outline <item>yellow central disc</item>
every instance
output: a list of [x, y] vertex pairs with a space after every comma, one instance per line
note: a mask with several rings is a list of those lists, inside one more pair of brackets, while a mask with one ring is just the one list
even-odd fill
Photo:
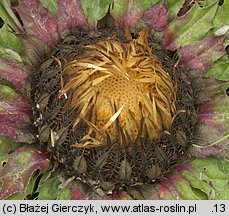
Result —
[[77, 129], [83, 119], [90, 127], [88, 133], [82, 140], [82, 144], [78, 143], [75, 147], [92, 147], [105, 145], [107, 136], [112, 140], [117, 140], [121, 144], [131, 143], [135, 142], [138, 137], [147, 137], [153, 140], [158, 138], [163, 130], [167, 129], [171, 126], [173, 117], [176, 113], [175, 103], [176, 97], [176, 92], [175, 87], [168, 73], [163, 69], [161, 65], [153, 54], [148, 44], [147, 36], [147, 31], [143, 28], [138, 39], [129, 39], [129, 43], [124, 43], [115, 38], [111, 39], [102, 39], [94, 44], [85, 46], [84, 51], [76, 60], [68, 63], [64, 69], [63, 73], [68, 75], [61, 93], [62, 95], [70, 91], [72, 95], [71, 99], [68, 104], [68, 108], [74, 108], [78, 114], [74, 126]]
[[112, 108], [111, 103], [115, 104], [117, 108], [123, 107], [119, 117], [122, 123], [122, 126], [126, 126], [123, 124], [125, 124], [126, 112], [129, 110], [136, 114], [137, 114], [137, 108], [138, 110], [137, 103], [138, 105], [137, 100], [138, 102], [137, 96], [139, 92], [138, 87], [136, 82], [132, 80], [127, 80], [126, 78], [120, 77], [109, 77], [101, 83], [95, 87], [95, 88], [98, 93], [98, 98], [96, 103], [97, 111], [97, 121], [96, 125], [98, 125], [100, 129], [104, 126], [109, 119], [114, 113]]

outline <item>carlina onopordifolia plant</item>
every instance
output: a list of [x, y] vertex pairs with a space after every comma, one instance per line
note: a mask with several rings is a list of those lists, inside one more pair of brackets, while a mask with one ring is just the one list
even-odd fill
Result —
[[[51, 173], [64, 179], [69, 179], [73, 182], [80, 182], [102, 195], [122, 189], [130, 192], [132, 196], [137, 197], [135, 190], [145, 186], [159, 188], [159, 198], [165, 196], [167, 190], [182, 181], [169, 176], [178, 167], [179, 172], [183, 174], [184, 170], [191, 169], [187, 164], [197, 156], [206, 157], [218, 154], [225, 156], [227, 151], [226, 144], [228, 140], [228, 123], [216, 116], [217, 112], [226, 115], [227, 96], [219, 94], [219, 90], [227, 83], [210, 78], [204, 77], [204, 73], [210, 69], [213, 62], [221, 58], [225, 59], [226, 27], [216, 20], [220, 10], [226, 10], [229, 4], [219, 1], [177, 1], [176, 8], [170, 0], [157, 2], [151, 1], [108, 1], [101, 4], [87, 1], [58, 0], [50, 2], [37, 0], [32, 2], [22, 0], [18, 2], [3, 1], [0, 5], [0, 11], [4, 22], [2, 33], [10, 35], [9, 40], [17, 42], [17, 46], [24, 46], [22, 50], [11, 51], [6, 43], [4, 58], [0, 57], [1, 62], [0, 75], [14, 84], [23, 97], [13, 95], [10, 103], [3, 101], [4, 119], [9, 122], [9, 110], [16, 112], [18, 119], [21, 112], [31, 117], [18, 120], [17, 130], [12, 132], [13, 126], [1, 126], [1, 134], [23, 143], [32, 142], [34, 147], [22, 146], [8, 157], [28, 151], [34, 156], [28, 157], [34, 164], [33, 169], [26, 174], [29, 180], [36, 169], [40, 169], [41, 173], [48, 169], [50, 163], [55, 166]], [[7, 193], [4, 174], [11, 163], [7, 162], [0, 176], [3, 185], [1, 189], [3, 198], [13, 194]], [[10, 84], [1, 87], [3, 95], [9, 92]], [[211, 18], [215, 31], [207, 24]], [[37, 186], [39, 191], [39, 178], [35, 178]], [[33, 162], [39, 157], [40, 164]], [[179, 196], [172, 190], [172, 196]], [[214, 136], [209, 136], [209, 131], [213, 132]], [[91, 11], [94, 6], [97, 12]], [[211, 99], [218, 91], [218, 95]], [[224, 105], [218, 109], [220, 103]], [[218, 20], [226, 19], [221, 17]]]
[[[193, 103], [193, 90], [186, 74], [172, 66], [176, 59], [172, 59], [163, 64], [149, 45], [152, 41], [148, 40], [148, 31], [145, 27], [134, 40], [127, 29], [125, 34], [113, 32], [99, 31], [99, 36], [90, 39], [87, 32], [80, 32], [65, 39], [56, 52], [46, 59], [41, 66], [41, 71], [37, 74], [34, 89], [34, 108], [37, 114], [35, 124], [38, 129], [38, 137], [41, 143], [48, 147], [48, 151], [74, 174], [89, 183], [110, 182], [119, 186], [123, 184], [131, 185], [155, 181], [162, 174], [166, 172], [175, 162], [188, 153], [188, 149], [193, 140], [194, 127], [196, 123], [196, 115]], [[164, 50], [160, 55], [161, 60], [169, 58]], [[187, 100], [183, 101], [184, 96]]]

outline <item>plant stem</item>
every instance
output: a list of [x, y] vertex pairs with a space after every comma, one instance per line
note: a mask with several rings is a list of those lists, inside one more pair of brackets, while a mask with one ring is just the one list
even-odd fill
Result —
[[197, 144], [192, 144], [192, 146], [199, 148], [208, 148], [218, 144], [228, 138], [229, 138], [229, 134], [228, 134], [224, 136], [218, 140], [208, 145], [204, 146], [196, 145]]

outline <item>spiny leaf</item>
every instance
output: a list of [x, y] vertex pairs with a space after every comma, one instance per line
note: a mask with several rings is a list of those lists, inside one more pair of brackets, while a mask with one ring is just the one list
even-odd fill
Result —
[[18, 95], [15, 90], [9, 87], [10, 86], [0, 85], [0, 101], [8, 100], [12, 100], [16, 98]]
[[146, 23], [149, 28], [153, 28], [158, 31], [163, 31], [166, 27], [168, 23], [167, 13], [167, 9], [163, 2], [160, 2], [151, 7], [143, 14], [142, 18], [145, 23]]
[[71, 190], [68, 188], [64, 188], [66, 189], [61, 190], [57, 197], [57, 200], [70, 200], [71, 198]]
[[229, 25], [229, 2], [228, 0], [224, 0], [224, 1], [223, 5], [219, 6], [217, 10], [216, 14], [213, 20], [213, 24], [216, 29], [217, 29], [225, 25]]
[[199, 199], [193, 192], [188, 181], [182, 176], [176, 175], [172, 176], [169, 176], [159, 183], [159, 197], [162, 199], [188, 199], [195, 200]]
[[200, 0], [199, 4], [202, 5], [204, 6], [202, 7], [206, 7], [213, 4], [217, 2], [218, 4], [219, 0], [206, 0], [202, 2]]
[[89, 25], [93, 27], [96, 27], [98, 20], [102, 19], [107, 13], [110, 5], [112, 1], [113, 0], [99, 0], [95, 1], [85, 0], [81, 0], [82, 7], [88, 19]]
[[27, 133], [24, 133], [26, 129], [26, 127], [30, 126], [30, 117], [32, 114], [32, 110], [31, 106], [28, 101], [27, 101], [18, 95], [14, 90], [7, 86], [4, 86], [0, 85], [0, 117], [1, 121], [0, 128], [0, 134], [8, 137], [16, 141], [21, 142], [26, 142], [30, 143], [33, 142], [33, 137], [30, 133], [27, 127]]
[[122, 28], [128, 27], [130, 28], [134, 26], [139, 18], [142, 16], [144, 9], [144, 5], [141, 0], [129, 1], [121, 0], [117, 0], [113, 2], [113, 5], [110, 12], [112, 13], [110, 14], [114, 17], [115, 21], [117, 27]]
[[219, 92], [219, 91], [226, 83], [222, 81], [217, 80], [213, 78], [206, 78], [200, 77], [195, 79], [194, 79], [192, 84], [195, 90], [195, 104], [199, 104], [198, 105], [202, 104], [206, 101], [210, 100], [212, 97], [214, 95]]
[[9, 138], [2, 136], [0, 136], [0, 145], [1, 149], [0, 154], [0, 171], [3, 167], [3, 163], [6, 162], [7, 162], [8, 157], [8, 153], [11, 151], [13, 151], [17, 149], [21, 144], [11, 140]]
[[203, 123], [196, 127], [196, 139], [199, 143], [193, 143], [192, 155], [204, 158], [206, 158], [210, 156], [214, 156], [216, 155], [221, 156], [223, 157], [228, 155], [228, 137], [225, 137], [222, 130], [222, 125], [220, 125], [213, 121], [214, 122], [208, 123], [210, 122]]
[[24, 33], [23, 27], [22, 26], [20, 22], [11, 8], [11, 7], [8, 0], [3, 0], [1, 1], [0, 2], [0, 16], [4, 21], [7, 24], [17, 33]]
[[22, 65], [10, 60], [4, 58], [0, 56], [0, 77], [1, 77], [9, 81], [19, 90], [24, 91], [26, 87], [28, 81], [27, 80], [27, 71], [25, 67], [25, 66]]
[[178, 143], [182, 146], [188, 145], [187, 144], [187, 138], [185, 132], [181, 130], [177, 130], [176, 135]]
[[[209, 186], [209, 189], [205, 192], [208, 196], [208, 199], [223, 199], [227, 200], [229, 197], [229, 192], [227, 188], [228, 182], [228, 173], [226, 174], [222, 172], [219, 168], [219, 164], [223, 163], [225, 159], [221, 158], [209, 158], [206, 160], [200, 159], [198, 158], [191, 163], [192, 165], [196, 170], [197, 171], [193, 173], [198, 177], [201, 176], [201, 181], [199, 185], [198, 186], [200, 190], [204, 191], [206, 187], [206, 182]], [[207, 192], [211, 187], [211, 191]], [[226, 163], [229, 165], [229, 162]]]
[[115, 188], [115, 183], [106, 181], [101, 181], [100, 184], [101, 188], [105, 191], [113, 191]]
[[[64, 30], [69, 28], [76, 27], [87, 26], [88, 20], [87, 22], [87, 18], [84, 13], [80, 0], [57, 0], [58, 4], [58, 31], [60, 32]], [[92, 1], [88, 1], [88, 3], [92, 3]]]
[[15, 193], [19, 192], [20, 193], [25, 193], [26, 190], [28, 186], [30, 180], [33, 174], [36, 170], [40, 170], [40, 173], [43, 173], [49, 168], [50, 164], [47, 153], [41, 152], [37, 149], [29, 147], [21, 147], [8, 156], [8, 160], [6, 164], [2, 170], [0, 172], [0, 181], [2, 182], [2, 186], [0, 190], [0, 199], [4, 199]]
[[206, 198], [210, 196], [212, 192], [212, 187], [208, 184], [207, 183], [202, 181], [198, 176], [195, 176], [192, 172], [188, 171], [185, 171], [182, 173], [185, 178], [189, 180], [190, 184], [191, 187], [197, 189], [198, 189], [207, 195]]
[[187, 45], [183, 47], [182, 47], [181, 51], [182, 59], [182, 63], [185, 68], [192, 69], [196, 70], [200, 72], [207, 72], [210, 68], [213, 63], [225, 54], [224, 44], [225, 38], [222, 37], [210, 36], [201, 41], [196, 43], [192, 45]]
[[213, 27], [212, 23], [212, 19], [214, 18], [216, 10], [217, 10], [218, 4], [214, 4], [204, 8], [201, 8], [196, 4], [192, 6], [192, 7], [186, 14], [180, 17], [175, 18], [169, 25], [167, 31], [165, 32], [164, 39], [164, 43], [167, 49], [172, 50], [174, 50], [180, 47], [182, 47], [188, 44], [191, 44], [199, 40]]
[[157, 187], [159, 194], [160, 198], [165, 199], [228, 199], [229, 195], [229, 191], [227, 190], [228, 178], [228, 173], [222, 172], [221, 167], [225, 166], [229, 167], [229, 162], [221, 158], [214, 158], [212, 157], [207, 159], [197, 158], [191, 162], [184, 164], [178, 166], [176, 172], [162, 180]]
[[45, 8], [41, 4], [40, 0], [35, 0], [31, 1], [27, 0], [21, 0], [19, 4], [19, 6], [15, 7], [16, 10], [19, 14], [21, 18], [27, 33], [37, 37], [42, 41], [49, 46], [53, 48], [56, 46], [57, 42], [57, 21], [55, 17]]
[[31, 178], [29, 183], [25, 194], [26, 196], [31, 195], [35, 192], [36, 182], [39, 176], [39, 170], [35, 172], [34, 171], [32, 178]]
[[16, 60], [21, 62], [23, 57], [25, 57], [25, 53], [22, 45], [19, 39], [14, 35], [6, 24], [4, 24], [2, 28], [0, 30], [0, 55], [1, 55], [10, 59]]
[[[217, 179], [228, 180], [228, 174], [223, 173], [219, 168], [218, 163], [221, 163], [225, 160], [222, 158], [217, 158], [211, 157], [206, 160], [204, 159], [198, 158], [191, 162], [192, 166], [200, 171], [203, 175], [202, 177], [208, 179]], [[227, 162], [228, 163], [229, 165], [229, 162]]]
[[229, 133], [229, 97], [224, 95], [223, 95], [212, 98], [210, 101], [209, 101], [205, 103], [199, 107], [198, 116], [199, 120], [211, 125], [219, 129], [219, 131], [227, 133], [228, 131]]
[[38, 177], [39, 177], [39, 170], [35, 172], [34, 173], [30, 180], [26, 190], [24, 193], [15, 193], [8, 197], [6, 200], [24, 200], [26, 198], [30, 199], [29, 198], [28, 196], [32, 196], [35, 191], [34, 192], [36, 182]]
[[220, 58], [217, 62], [214, 63], [206, 75], [206, 77], [214, 77], [216, 79], [224, 81], [229, 81], [229, 63], [228, 56], [225, 54], [224, 56]]
[[40, 0], [43, 6], [49, 10], [54, 16], [56, 16], [58, 11], [57, 0]]
[[60, 184], [61, 183], [59, 179], [57, 178], [59, 177], [55, 177], [51, 178], [45, 181], [43, 184], [39, 185], [39, 188], [37, 192], [39, 192], [38, 199], [39, 200], [52, 200], [56, 199], [59, 191], [58, 192], [58, 187]]
[[156, 3], [159, 1], [157, 0], [144, 0], [142, 1], [143, 7], [143, 9], [146, 11], [147, 10]]
[[51, 132], [50, 126], [46, 124], [43, 125], [45, 126], [42, 126], [39, 130], [39, 139], [43, 141], [43, 142], [47, 142], [49, 139]]
[[166, 0], [166, 4], [168, 8], [168, 20], [170, 21], [174, 19], [177, 15], [179, 11], [182, 7], [185, 1], [186, 0], [176, 0], [178, 1], [170, 0]]

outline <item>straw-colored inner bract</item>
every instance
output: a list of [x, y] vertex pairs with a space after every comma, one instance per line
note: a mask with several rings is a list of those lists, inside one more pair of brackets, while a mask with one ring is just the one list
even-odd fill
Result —
[[60, 94], [71, 93], [71, 99], [65, 108], [74, 108], [77, 113], [74, 125], [75, 130], [79, 125], [80, 121], [84, 121], [91, 127], [87, 135], [82, 138], [82, 143], [74, 143], [73, 146], [78, 147], [93, 147], [105, 145], [108, 137], [112, 140], [116, 140], [121, 144], [133, 143], [140, 137], [144, 136], [153, 140], [159, 138], [162, 131], [169, 129], [176, 111], [175, 103], [176, 99], [176, 88], [169, 74], [164, 70], [159, 62], [153, 54], [151, 49], [148, 44], [148, 32], [144, 28], [139, 34], [139, 39], [133, 39], [127, 33], [128, 43], [121, 42], [116, 38], [106, 39], [102, 39], [95, 43], [84, 47], [84, 51], [73, 61], [67, 63], [63, 70], [63, 76], [67, 76]]

